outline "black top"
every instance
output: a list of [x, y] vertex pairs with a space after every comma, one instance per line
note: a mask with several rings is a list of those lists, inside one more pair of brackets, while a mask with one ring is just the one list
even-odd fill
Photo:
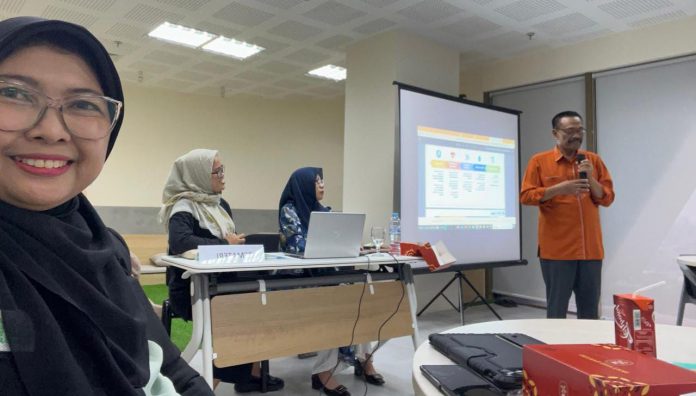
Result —
[[156, 342], [165, 353], [161, 373], [170, 378], [181, 395], [212, 395], [212, 391], [200, 376], [181, 359], [179, 350], [172, 344], [138, 282], [130, 274], [130, 258], [127, 247], [120, 236], [105, 226], [85, 197], [80, 195], [58, 207], [44, 212], [25, 210], [0, 202], [0, 314], [9, 351], [0, 352], [0, 388], [5, 395], [144, 395], [142, 389], [150, 379], [148, 341]]
[[[216, 237], [207, 229], [201, 228], [198, 221], [188, 212], [177, 212], [169, 219], [168, 234], [168, 254], [173, 255], [181, 254], [192, 249], [196, 249], [200, 245], [215, 245], [228, 244], [227, 240]], [[190, 279], [182, 279], [183, 270], [175, 267], [167, 267], [166, 279], [169, 290], [169, 299], [173, 310], [176, 315], [188, 321], [192, 320], [190, 289]], [[220, 201], [220, 206], [232, 217], [231, 209], [229, 205], [222, 197]]]

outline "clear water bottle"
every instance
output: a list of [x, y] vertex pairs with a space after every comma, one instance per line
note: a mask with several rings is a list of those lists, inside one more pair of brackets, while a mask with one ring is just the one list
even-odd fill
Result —
[[400, 254], [400, 249], [401, 233], [399, 213], [397, 212], [393, 212], [389, 224], [389, 249], [390, 253], [396, 255]]

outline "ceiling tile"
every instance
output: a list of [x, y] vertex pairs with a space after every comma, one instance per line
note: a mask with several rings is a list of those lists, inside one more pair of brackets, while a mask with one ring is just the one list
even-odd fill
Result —
[[465, 38], [474, 37], [478, 35], [491, 32], [500, 29], [501, 26], [487, 19], [477, 16], [471, 16], [460, 21], [443, 27], [442, 29], [461, 38]]
[[261, 3], [282, 9], [289, 9], [297, 5], [304, 3], [307, 0], [255, 0], [256, 2]]
[[41, 16], [48, 19], [56, 19], [70, 22], [81, 25], [88, 28], [92, 26], [98, 19], [96, 16], [75, 11], [58, 7], [52, 6], [47, 6], [43, 12]]
[[307, 39], [321, 32], [322, 29], [304, 24], [299, 22], [290, 20], [282, 23], [268, 30], [271, 33], [286, 38], [297, 40], [299, 41]]
[[670, 0], [615, 0], [607, 3], [598, 5], [598, 8], [618, 19], [630, 17], [654, 11], [668, 8], [674, 5]]
[[609, 29], [600, 29], [595, 31], [587, 32], [576, 35], [565, 37], [561, 40], [564, 42], [569, 43], [574, 43], [583, 41], [590, 40], [607, 35], [613, 33], [613, 31]]
[[119, 76], [121, 79], [123, 81], [138, 82], [139, 76], [140, 75], [138, 70], [124, 69], [118, 69]]
[[308, 84], [304, 82], [293, 80], [285, 79], [287, 80], [281, 80], [273, 83], [274, 86], [276, 86], [289, 89], [295, 89], [307, 86]]
[[320, 4], [316, 7], [305, 13], [303, 15], [311, 19], [325, 23], [334, 26], [344, 24], [367, 14], [366, 12], [355, 9], [334, 1], [330, 0]]
[[337, 51], [343, 51], [347, 46], [347, 45], [356, 40], [351, 37], [343, 35], [337, 35], [327, 38], [316, 43], [317, 46], [327, 49]]
[[667, 13], [654, 16], [629, 23], [628, 25], [635, 28], [639, 28], [647, 26], [661, 23], [673, 20], [683, 18], [688, 16], [683, 10], [678, 10], [676, 11]]
[[159, 3], [168, 5], [188, 10], [189, 11], [198, 11], [202, 7], [208, 4], [211, 0], [155, 0]]
[[118, 40], [114, 41], [114, 40], [107, 39], [100, 37], [98, 37], [107, 50], [111, 54], [116, 54], [120, 56], [127, 55], [135, 51], [140, 47], [136, 45]]
[[192, 66], [192, 69], [213, 74], [223, 74], [235, 70], [231, 66], [213, 62], [207, 61], [203, 61]]
[[180, 21], [183, 17], [182, 15], [146, 5], [142, 4], [138, 4], [125, 14], [124, 18], [128, 20], [142, 23], [150, 25], [154, 28], [158, 25], [166, 21], [173, 23]]
[[360, 0], [363, 2], [373, 6], [376, 7], [380, 8], [385, 7], [394, 3], [398, 2], [400, 0]]
[[306, 49], [302, 49], [285, 56], [285, 59], [291, 60], [299, 63], [308, 64], [313, 64], [322, 61], [330, 57], [329, 55]]
[[354, 28], [353, 31], [363, 34], [370, 35], [389, 29], [397, 24], [397, 23], [390, 20], [383, 18], [370, 21]]
[[[64, 3], [70, 4], [87, 10], [96, 11], [107, 11], [115, 2], [115, 0], [60, 0]], [[9, 3], [16, 3], [16, 1], [9, 1]], [[1, 3], [8, 3], [8, 1], [2, 1]]]
[[463, 10], [453, 5], [441, 0], [425, 0], [397, 12], [398, 13], [412, 20], [423, 23], [431, 23], [463, 12]]
[[152, 60], [172, 65], [180, 65], [188, 60], [189, 58], [185, 56], [166, 51], [161, 50], [157, 50], [149, 53], [144, 58], [148, 60]]
[[287, 91], [285, 90], [270, 86], [260, 86], [249, 90], [248, 92], [261, 95], [266, 96], [272, 97], [281, 95], [286, 93]]
[[509, 32], [483, 40], [478, 43], [477, 47], [495, 51], [506, 51], [517, 50], [532, 46], [535, 46], [539, 44], [529, 40], [525, 34], [517, 32]]
[[262, 52], [267, 54], [276, 52], [285, 49], [291, 45], [263, 37], [255, 37], [249, 40], [245, 40], [253, 44], [261, 46], [266, 49]]
[[246, 88], [252, 85], [252, 83], [246, 81], [231, 79], [225, 79], [217, 82], [217, 86], [220, 87], [224, 87], [227, 89], [241, 89]]
[[236, 74], [235, 78], [241, 79], [247, 81], [259, 83], [264, 83], [272, 80], [277, 77], [272, 74], [263, 72], [255, 70], [249, 70]]
[[0, 2], [0, 11], [8, 13], [10, 15], [16, 15], [20, 14], [25, 3], [25, 0], [5, 0]]
[[183, 89], [190, 88], [193, 84], [193, 82], [169, 78], [166, 78], [161, 80], [152, 82], [154, 86], [160, 87], [177, 91]]
[[229, 38], [234, 38], [239, 36], [242, 32], [241, 30], [219, 24], [212, 23], [208, 21], [202, 21], [192, 26], [196, 29], [205, 31], [214, 34], [218, 35], [222, 35]]
[[243, 26], [255, 26], [264, 22], [273, 17], [273, 14], [248, 6], [234, 2], [236, 3], [231, 3], [213, 14], [214, 17], [230, 22]]
[[203, 83], [213, 78], [209, 75], [190, 70], [184, 70], [173, 75], [173, 77], [177, 79], [191, 81], [197, 83]]
[[507, 17], [520, 22], [535, 18], [562, 10], [566, 9], [566, 6], [554, 0], [519, 0], [505, 6], [495, 9], [495, 11]]
[[580, 13], [573, 13], [556, 18], [554, 18], [532, 26], [533, 27], [549, 35], [558, 36], [576, 32], [599, 25], [595, 21]]
[[273, 73], [278, 74], [285, 74], [295, 72], [301, 69], [298, 66], [282, 62], [276, 61], [271, 61], [266, 63], [256, 66], [256, 69]]
[[147, 35], [147, 31], [144, 29], [130, 25], [121, 23], [117, 23], [108, 29], [105, 33], [119, 38], [128, 39], [136, 41], [142, 40]]
[[161, 73], [170, 70], [170, 67], [165, 65], [148, 62], [142, 61], [133, 62], [129, 67], [136, 70], [153, 73]]

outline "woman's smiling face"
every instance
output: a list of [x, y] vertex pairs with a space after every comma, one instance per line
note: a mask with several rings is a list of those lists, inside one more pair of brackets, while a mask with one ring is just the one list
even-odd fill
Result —
[[[37, 211], [51, 209], [69, 200], [81, 192], [94, 181], [101, 171], [105, 161], [109, 137], [93, 140], [77, 138], [70, 134], [63, 123], [58, 109], [48, 108], [37, 124], [26, 132], [8, 132], [0, 130], [0, 200], [18, 207]], [[49, 46], [41, 45], [20, 49], [0, 63], [0, 81], [19, 83], [55, 99], [86, 92], [103, 95], [102, 90], [95, 74], [82, 58]], [[18, 93], [15, 89], [0, 89], [0, 117], [11, 115], [11, 111], [2, 108], [4, 99], [12, 100]]]

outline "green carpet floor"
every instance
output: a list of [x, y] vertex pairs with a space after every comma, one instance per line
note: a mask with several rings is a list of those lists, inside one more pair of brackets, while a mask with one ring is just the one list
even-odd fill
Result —
[[[172, 320], [171, 338], [175, 345], [182, 351], [191, 338], [192, 328], [192, 322], [187, 322], [181, 319], [176, 318]], [[168, 295], [168, 291], [166, 285], [146, 285], [142, 286], [146, 294], [151, 300], [157, 304], [161, 304]]]

